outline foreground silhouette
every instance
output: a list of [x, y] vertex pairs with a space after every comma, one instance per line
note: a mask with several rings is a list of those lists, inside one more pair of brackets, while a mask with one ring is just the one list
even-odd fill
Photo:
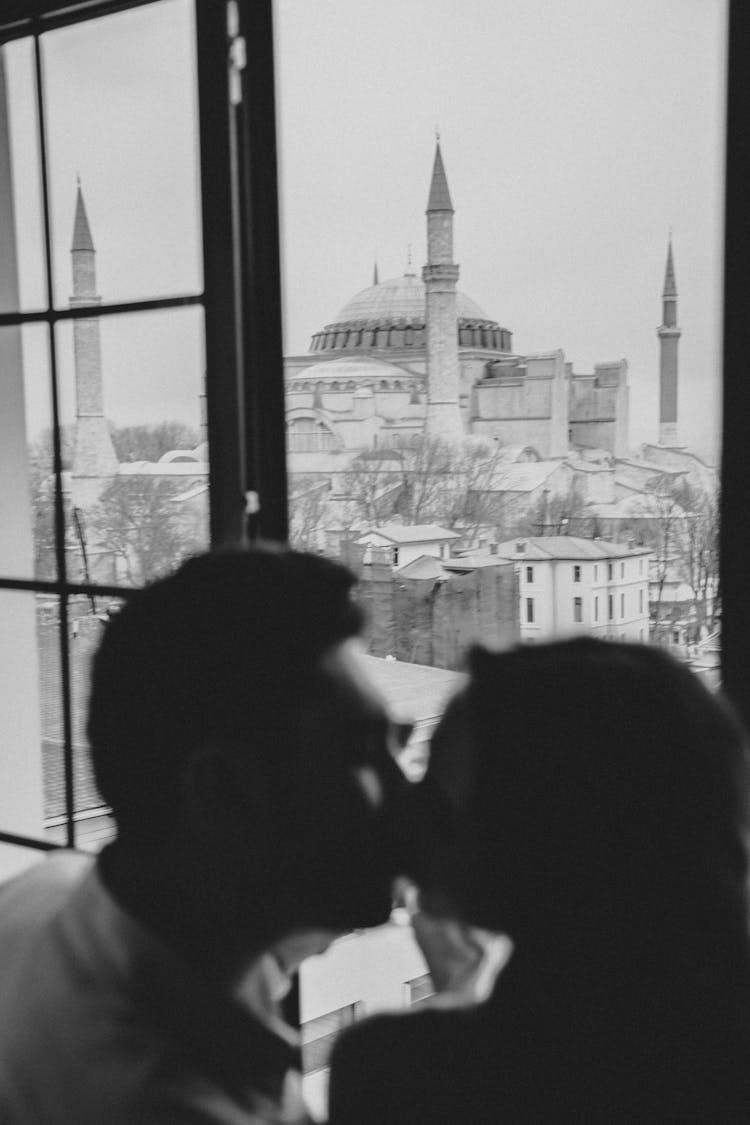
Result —
[[[461, 975], [449, 961], [459, 947], [455, 934], [464, 925], [469, 950], [474, 926], [510, 935], [514, 951], [486, 1003], [372, 1018], [344, 1034], [334, 1050], [331, 1078], [331, 1125], [402, 1123], [651, 1123], [750, 1123], [750, 955], [747, 901], [747, 766], [743, 733], [729, 711], [684, 668], [654, 649], [582, 639], [498, 654], [473, 652], [469, 685], [451, 703], [435, 735], [427, 781], [441, 789], [454, 808], [455, 830], [436, 858], [435, 878], [424, 889], [414, 927], [439, 986]], [[440, 915], [452, 939], [439, 944]]]

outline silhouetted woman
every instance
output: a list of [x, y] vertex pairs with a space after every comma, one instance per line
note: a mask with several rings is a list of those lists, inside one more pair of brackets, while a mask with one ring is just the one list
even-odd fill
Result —
[[493, 654], [477, 649], [471, 654], [469, 684], [452, 702], [436, 733], [426, 784], [438, 787], [453, 808], [455, 832], [437, 853], [434, 877], [424, 889], [414, 928], [436, 977], [450, 980], [453, 941], [440, 943], [439, 916], [450, 935], [453, 915], [465, 928], [466, 950], [475, 945], [471, 927], [506, 933], [513, 941], [513, 953], [485, 1003], [372, 1018], [341, 1037], [334, 1055], [331, 1083], [331, 1123], [518, 1123], [750, 1123], [750, 970], [746, 844], [748, 779], [744, 734], [728, 709], [685, 668], [656, 649], [582, 639]]

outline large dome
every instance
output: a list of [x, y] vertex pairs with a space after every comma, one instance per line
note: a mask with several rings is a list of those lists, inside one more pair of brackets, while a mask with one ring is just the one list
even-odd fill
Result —
[[[361, 320], [404, 319], [408, 321], [425, 320], [425, 287], [423, 279], [414, 273], [407, 273], [402, 276], [390, 279], [364, 289], [349, 300], [336, 316], [336, 323]], [[457, 296], [458, 319], [485, 321], [491, 320], [475, 302], [459, 291]]]
[[[346, 303], [332, 322], [312, 336], [310, 352], [379, 351], [386, 349], [423, 349], [425, 345], [425, 284], [420, 276], [410, 272], [371, 286], [359, 292]], [[457, 330], [459, 346], [509, 352], [512, 348], [511, 333], [494, 322], [472, 299], [457, 291]]]

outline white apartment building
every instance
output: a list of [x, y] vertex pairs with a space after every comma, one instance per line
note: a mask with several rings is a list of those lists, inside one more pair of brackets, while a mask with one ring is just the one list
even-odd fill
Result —
[[528, 643], [581, 634], [632, 642], [647, 642], [649, 638], [649, 566], [652, 552], [646, 548], [632, 548], [611, 542], [564, 536], [540, 536], [515, 539], [497, 545], [497, 556], [516, 563], [519, 575], [521, 640]]
[[394, 568], [405, 566], [424, 555], [440, 559], [450, 558], [451, 547], [460, 537], [457, 533], [436, 525], [406, 525], [391, 524], [381, 527], [373, 528], [359, 537], [355, 543], [371, 549], [365, 551], [364, 564], [372, 561], [372, 547], [390, 552], [388, 556]]

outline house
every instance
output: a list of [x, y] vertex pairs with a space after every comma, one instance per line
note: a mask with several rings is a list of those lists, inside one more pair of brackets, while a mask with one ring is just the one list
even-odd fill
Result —
[[646, 548], [630, 548], [621, 544], [569, 536], [539, 536], [509, 541], [497, 545], [497, 558], [515, 561], [519, 579], [521, 640], [530, 643], [579, 634], [626, 641], [647, 642], [649, 638], [649, 565], [652, 552]]
[[368, 547], [362, 560], [366, 564], [372, 561], [372, 548], [381, 548], [380, 555], [387, 551], [392, 567], [402, 567], [425, 555], [446, 560], [450, 555], [451, 545], [461, 538], [457, 533], [436, 525], [404, 525], [390, 524], [385, 526], [371, 529], [356, 540], [356, 545]]

